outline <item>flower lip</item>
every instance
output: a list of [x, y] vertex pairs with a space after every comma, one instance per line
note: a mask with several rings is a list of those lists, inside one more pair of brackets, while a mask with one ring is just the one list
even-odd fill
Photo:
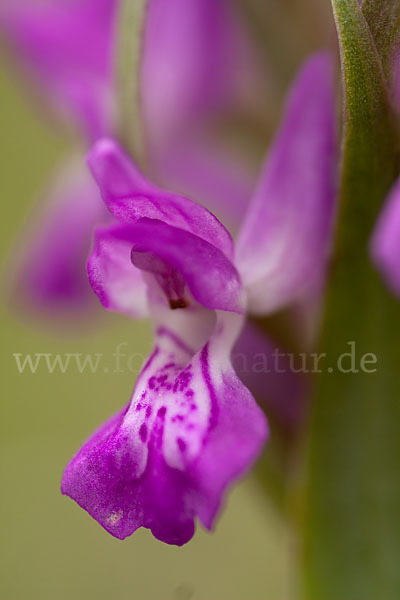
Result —
[[[205, 345], [198, 347], [194, 354], [187, 347], [181, 336], [188, 331], [176, 327], [178, 314], [171, 319], [168, 308], [164, 306], [163, 317], [169, 324], [157, 330], [155, 349], [140, 373], [130, 405], [98, 430], [72, 459], [64, 471], [61, 491], [73, 499], [115, 537], [123, 539], [141, 527], [149, 528], [155, 537], [166, 543], [182, 545], [192, 537], [196, 517], [207, 529], [212, 529], [219, 509], [229, 485], [246, 471], [259, 454], [268, 432], [264, 414], [233, 371], [229, 359], [232, 344], [242, 325], [242, 316], [221, 312], [215, 320], [211, 312], [200, 309], [196, 325]], [[213, 333], [209, 334], [210, 323], [210, 318], [213, 323]]]

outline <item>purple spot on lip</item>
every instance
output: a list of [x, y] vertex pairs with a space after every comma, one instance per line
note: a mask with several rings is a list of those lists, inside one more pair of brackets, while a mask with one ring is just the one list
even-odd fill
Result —
[[142, 408], [142, 406], [139, 402], [136, 407], [136, 411], [140, 411]]
[[165, 406], [161, 406], [163, 407], [160, 407], [157, 413], [157, 414], [160, 418], [164, 418], [167, 410]]
[[192, 378], [192, 374], [185, 370], [176, 378], [173, 389], [174, 392], [180, 391], [182, 392], [188, 387], [190, 382]]
[[168, 375], [162, 375], [158, 377], [158, 381], [161, 387], [165, 387], [166, 383], [168, 379]]
[[152, 412], [152, 408], [151, 406], [147, 406], [146, 411], [146, 417], [149, 418], [151, 416]]
[[185, 392], [185, 396], [189, 398], [193, 397], [194, 393], [193, 390], [190, 389]]
[[184, 453], [186, 449], [187, 446], [185, 441], [181, 438], [177, 438], [177, 444], [179, 449], [181, 453]]
[[155, 377], [151, 377], [148, 382], [149, 387], [150, 389], [154, 389], [156, 384], [156, 380]]
[[142, 441], [143, 442], [145, 442], [147, 438], [147, 426], [144, 422], [139, 429], [139, 434]]

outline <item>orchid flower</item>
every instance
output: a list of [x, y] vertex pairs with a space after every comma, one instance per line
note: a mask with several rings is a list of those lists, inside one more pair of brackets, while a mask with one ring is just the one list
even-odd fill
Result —
[[[253, 53], [240, 23], [225, 0], [192, 0], [189, 4], [184, 0], [149, 0], [145, 26], [141, 72], [143, 115], [147, 132], [151, 167], [154, 176], [177, 189], [184, 189], [229, 216], [233, 225], [243, 214], [252, 183], [252, 172], [228, 152], [217, 150], [204, 141], [204, 125], [226, 108], [243, 105], [250, 90], [256, 96]], [[0, 30], [13, 54], [36, 89], [61, 117], [76, 124], [86, 140], [92, 142], [101, 135], [115, 135], [115, 97], [113, 69], [118, 0], [7, 0], [0, 5]], [[79, 312], [93, 311], [84, 271], [94, 225], [108, 219], [95, 187], [89, 180], [82, 190], [83, 167], [76, 167], [75, 174], [68, 163], [59, 173], [49, 192], [40, 220], [35, 218], [35, 227], [25, 233], [23, 250], [19, 252], [17, 289], [27, 304], [48, 314], [69, 313], [75, 318]], [[59, 246], [69, 247], [64, 260], [55, 270], [53, 261], [32, 261], [32, 257], [52, 255], [54, 238], [47, 232], [56, 230]], [[86, 215], [93, 214], [84, 228], [75, 207], [79, 203]], [[175, 154], [173, 165], [169, 157], [171, 144], [182, 149]], [[186, 135], [184, 151], [180, 135], [188, 130], [192, 132], [191, 139]], [[234, 210], [226, 211], [226, 196], [235, 204]], [[62, 287], [59, 283], [63, 278], [71, 283]], [[68, 190], [62, 189], [68, 177]]]
[[193, 536], [195, 517], [208, 529], [212, 528], [227, 486], [250, 467], [262, 448], [267, 432], [265, 417], [235, 373], [230, 362], [231, 351], [248, 313], [266, 314], [303, 296], [320, 280], [328, 253], [334, 195], [334, 102], [330, 57], [322, 54], [313, 57], [302, 70], [291, 94], [284, 121], [264, 167], [236, 246], [227, 230], [211, 212], [187, 198], [164, 190], [147, 179], [115, 140], [105, 139], [95, 144], [89, 156], [89, 165], [116, 224], [98, 229], [88, 265], [90, 284], [105, 308], [135, 317], [150, 314], [154, 327], [156, 347], [138, 377], [130, 403], [91, 437], [66, 467], [61, 488], [114, 536], [123, 539], [142, 526], [150, 529], [157, 539], [181, 546]]

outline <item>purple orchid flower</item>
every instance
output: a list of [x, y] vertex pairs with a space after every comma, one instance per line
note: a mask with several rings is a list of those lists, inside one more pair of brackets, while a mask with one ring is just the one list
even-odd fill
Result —
[[[232, 226], [242, 217], [253, 181], [253, 173], [239, 161], [204, 140], [205, 126], [213, 121], [219, 112], [232, 107], [238, 108], [247, 102], [250, 89], [256, 98], [261, 77], [255, 74], [255, 57], [240, 23], [225, 0], [192, 0], [189, 4], [184, 0], [149, 0], [145, 26], [142, 65], [142, 102], [153, 175], [169, 187], [184, 191], [213, 207]], [[91, 142], [102, 135], [114, 135], [114, 90], [112, 69], [118, 0], [36, 0], [6, 0], [0, 6], [0, 29], [26, 74], [61, 116], [75, 122]], [[23, 249], [19, 252], [17, 290], [27, 303], [45, 311], [45, 315], [71, 315], [75, 320], [77, 313], [93, 308], [84, 273], [93, 227], [107, 218], [95, 186], [87, 182], [82, 190], [82, 168], [74, 172], [67, 166], [50, 192], [47, 212], [43, 211], [40, 223], [24, 237]], [[69, 247], [69, 252], [55, 269], [55, 261], [32, 262], [31, 256], [52, 256], [54, 237], [47, 232], [57, 230], [58, 247]], [[92, 218], [85, 219], [85, 228], [76, 207], [79, 202], [85, 215], [92, 211]], [[70, 197], [61, 187], [67, 177], [72, 182], [68, 187]], [[169, 150], [172, 144], [177, 149], [172, 158]], [[226, 197], [234, 203], [227, 209]], [[69, 281], [69, 285], [60, 285], [61, 280]]]
[[109, 208], [120, 223], [97, 231], [94, 251], [88, 265], [90, 282], [104, 305], [120, 310], [132, 312], [132, 305], [140, 313], [145, 298], [155, 325], [156, 347], [140, 375], [130, 405], [96, 434], [73, 459], [64, 473], [62, 490], [73, 498], [116, 537], [124, 538], [141, 526], [149, 527], [155, 536], [165, 542], [181, 545], [193, 536], [195, 515], [208, 528], [212, 527], [223, 491], [231, 479], [238, 476], [258, 453], [266, 435], [266, 426], [263, 414], [234, 372], [229, 360], [230, 352], [243, 320], [244, 300], [239, 274], [232, 263], [233, 243], [229, 233], [215, 217], [205, 209], [184, 198], [168, 194], [146, 181], [115, 142], [104, 140], [95, 146], [89, 161]]
[[264, 168], [236, 247], [228, 231], [209, 211], [185, 197], [167, 192], [146, 179], [115, 141], [106, 139], [96, 143], [90, 154], [89, 163], [104, 200], [117, 223], [96, 231], [94, 248], [87, 266], [91, 285], [105, 308], [137, 316], [148, 310], [155, 327], [155, 349], [142, 370], [129, 405], [96, 432], [67, 465], [62, 482], [62, 492], [70, 496], [114, 536], [123, 539], [143, 525], [164, 542], [180, 545], [192, 538], [196, 516], [207, 529], [212, 528], [227, 486], [247, 470], [260, 452], [267, 433], [266, 420], [251, 395], [237, 377], [230, 362], [231, 350], [242, 329], [246, 312], [267, 313], [309, 294], [320, 279], [328, 252], [334, 194], [334, 113], [331, 64], [328, 55], [317, 55], [303, 68], [290, 98], [284, 123]]

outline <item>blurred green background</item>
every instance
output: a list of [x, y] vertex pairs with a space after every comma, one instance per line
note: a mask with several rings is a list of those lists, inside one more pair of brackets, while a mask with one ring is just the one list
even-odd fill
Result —
[[176, 600], [266, 599], [280, 600], [289, 596], [290, 554], [294, 545], [283, 525], [251, 476], [240, 483], [230, 495], [215, 532], [211, 535], [199, 529], [193, 540], [183, 548], [169, 547], [155, 540], [147, 530], [141, 530], [123, 542], [111, 537], [70, 499], [60, 495], [59, 488], [63, 467], [91, 431], [129, 399], [136, 375], [126, 369], [121, 373], [80, 373], [72, 366], [64, 375], [57, 369], [51, 375], [42, 368], [36, 373], [18, 372], [13, 353], [101, 353], [110, 358], [119, 343], [127, 342], [130, 353], [147, 353], [150, 346], [150, 326], [109, 314], [92, 327], [80, 327], [79, 331], [66, 333], [14, 312], [6, 298], [10, 280], [6, 265], [18, 245], [20, 228], [26, 223], [49, 175], [63, 156], [70, 154], [72, 143], [42, 123], [30, 105], [33, 99], [21, 91], [3, 70], [0, 76], [1, 103], [0, 128], [2, 133], [0, 190], [3, 212], [1, 221], [2, 293], [1, 313], [2, 365], [1, 453], [0, 457], [2, 526], [0, 597], [8, 600], [33, 599], [39, 600], [76, 598], [125, 600], [130, 598]]

